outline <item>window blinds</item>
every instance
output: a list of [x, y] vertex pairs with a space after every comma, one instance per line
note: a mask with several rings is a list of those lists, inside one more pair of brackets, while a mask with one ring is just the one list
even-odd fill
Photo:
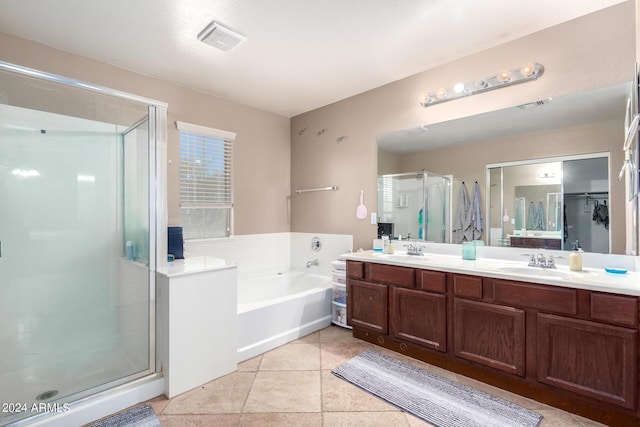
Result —
[[179, 130], [180, 142], [180, 208], [200, 208], [204, 207], [221, 208], [231, 208], [233, 203], [232, 196], [232, 143], [235, 138], [234, 133], [188, 124], [181, 122], [175, 122]]

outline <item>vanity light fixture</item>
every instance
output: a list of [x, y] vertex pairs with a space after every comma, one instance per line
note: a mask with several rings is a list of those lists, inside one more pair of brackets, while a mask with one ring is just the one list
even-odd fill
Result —
[[497, 74], [465, 83], [456, 83], [453, 87], [445, 88], [440, 88], [435, 91], [428, 93], [420, 97], [420, 106], [425, 107], [460, 98], [520, 83], [536, 80], [544, 74], [544, 66], [538, 63], [527, 63], [518, 68], [508, 70], [504, 70]]

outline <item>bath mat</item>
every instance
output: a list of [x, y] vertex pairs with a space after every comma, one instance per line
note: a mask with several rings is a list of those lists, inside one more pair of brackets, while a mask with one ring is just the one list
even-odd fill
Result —
[[539, 414], [508, 401], [493, 396], [371, 350], [366, 351], [332, 370], [333, 374], [349, 382], [405, 411], [439, 427], [529, 427], [535, 427], [539, 425], [543, 417]]
[[95, 423], [88, 426], [89, 427], [140, 427], [156, 427], [161, 426], [160, 422], [151, 406], [148, 404], [135, 407], [128, 410], [103, 419]]

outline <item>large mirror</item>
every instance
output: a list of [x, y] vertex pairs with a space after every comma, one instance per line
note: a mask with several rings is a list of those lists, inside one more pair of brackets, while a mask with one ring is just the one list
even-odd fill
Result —
[[[451, 212], [455, 213], [457, 196], [463, 182], [479, 182], [482, 189], [483, 212], [486, 216], [482, 238], [488, 244], [511, 246], [511, 237], [522, 237], [522, 229], [536, 228], [535, 234], [556, 239], [562, 249], [571, 249], [570, 242], [578, 239], [586, 251], [625, 254], [625, 236], [636, 232], [625, 222], [625, 183], [616, 179], [624, 158], [622, 150], [628, 101], [634, 84], [628, 82], [536, 102], [432, 125], [394, 131], [378, 136], [378, 176], [425, 170], [445, 176], [453, 176]], [[606, 186], [584, 191], [567, 181], [572, 165], [569, 161], [599, 158], [606, 164], [605, 177], [593, 178]], [[608, 228], [598, 226], [593, 235], [593, 212], [595, 204], [602, 205], [606, 201], [608, 211]], [[521, 172], [528, 167], [534, 170], [530, 175], [547, 182], [515, 182], [508, 174]], [[572, 205], [592, 221], [585, 223], [582, 218], [565, 219], [565, 205]], [[527, 223], [532, 202], [542, 221], [536, 225]], [[539, 177], [540, 170], [547, 168], [547, 178]], [[509, 183], [506, 195], [502, 190], [504, 183]], [[500, 229], [495, 234], [490, 229]]]
[[576, 245], [589, 252], [609, 253], [611, 244], [609, 212], [609, 153], [595, 153], [585, 155], [487, 165], [488, 198], [487, 219], [488, 244], [495, 246], [507, 246], [525, 248], [537, 248], [561, 250], [571, 250]]

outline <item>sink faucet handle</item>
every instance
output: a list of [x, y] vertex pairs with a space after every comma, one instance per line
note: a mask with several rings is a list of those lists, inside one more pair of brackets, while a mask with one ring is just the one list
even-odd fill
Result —
[[548, 268], [555, 269], [556, 267], [554, 259], [563, 259], [564, 257], [565, 256], [549, 255], [547, 259], [546, 267]]
[[531, 253], [525, 253], [520, 255], [530, 257], [528, 266], [536, 266], [536, 258], [535, 254]]

